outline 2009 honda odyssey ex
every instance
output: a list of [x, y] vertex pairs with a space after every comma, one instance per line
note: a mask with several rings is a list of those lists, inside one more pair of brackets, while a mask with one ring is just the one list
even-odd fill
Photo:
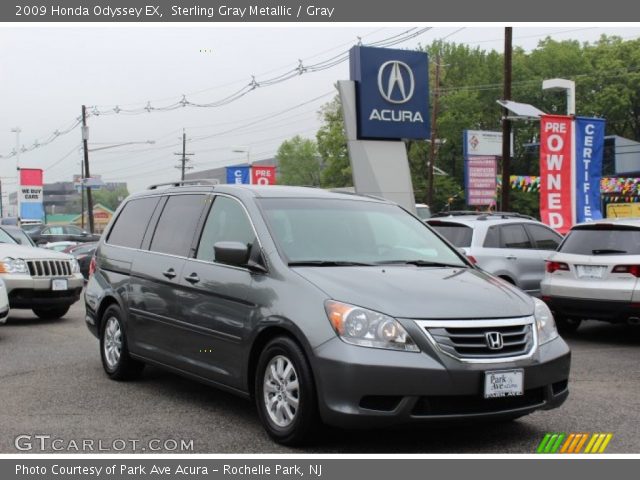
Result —
[[319, 422], [341, 426], [377, 426], [448, 419], [512, 418], [561, 405], [568, 395], [570, 350], [557, 333], [552, 315], [544, 303], [477, 269], [429, 227], [399, 206], [376, 199], [306, 188], [229, 185], [206, 186], [200, 183], [153, 187], [124, 201], [98, 247], [86, 293], [87, 325], [100, 340], [100, 351], [105, 372], [116, 380], [134, 377], [147, 362], [253, 399], [267, 432], [280, 443], [295, 444], [307, 440]]

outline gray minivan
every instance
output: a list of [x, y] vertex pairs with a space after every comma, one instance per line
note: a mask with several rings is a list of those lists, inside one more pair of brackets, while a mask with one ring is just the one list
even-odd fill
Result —
[[545, 304], [514, 287], [475, 268], [457, 250], [416, 217], [396, 205], [377, 199], [310, 188], [237, 185], [204, 185], [195, 183], [152, 188], [129, 197], [119, 208], [99, 243], [85, 295], [87, 327], [99, 338], [102, 363], [107, 374], [116, 381], [137, 376], [147, 362], [254, 400], [265, 430], [278, 442], [295, 445], [308, 441], [321, 422], [342, 427], [377, 426], [458, 419], [509, 419], [561, 405], [567, 397], [571, 351], [557, 333], [551, 313]]

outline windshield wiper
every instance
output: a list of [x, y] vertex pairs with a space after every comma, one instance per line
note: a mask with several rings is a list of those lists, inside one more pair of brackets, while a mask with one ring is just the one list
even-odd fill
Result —
[[628, 253], [627, 251], [614, 249], [594, 249], [596, 250], [592, 250], [592, 254], [596, 255], [609, 254], [624, 254]]
[[442, 267], [463, 268], [467, 265], [456, 265], [447, 263], [430, 261], [422, 260], [392, 260], [386, 261], [377, 262], [378, 265], [410, 265], [430, 267]]
[[303, 266], [333, 267], [360, 266], [375, 266], [375, 264], [371, 263], [356, 262], [348, 261], [341, 261], [319, 260], [305, 260], [303, 261], [297, 261], [289, 262], [288, 266], [292, 267]]

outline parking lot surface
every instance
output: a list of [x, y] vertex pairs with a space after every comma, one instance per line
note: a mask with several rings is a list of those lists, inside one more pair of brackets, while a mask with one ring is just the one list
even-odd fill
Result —
[[[533, 453], [546, 432], [611, 432], [614, 436], [606, 453], [640, 453], [640, 368], [640, 327], [588, 322], [567, 339], [573, 351], [569, 399], [560, 409], [538, 412], [514, 422], [494, 424], [456, 425], [405, 430], [345, 431], [334, 429], [324, 432], [315, 445], [299, 450], [288, 449], [271, 441], [260, 424], [253, 403], [156, 368], [147, 368], [140, 380], [125, 383], [108, 380], [101, 366], [97, 341], [84, 325], [84, 304], [76, 303], [64, 319], [53, 321], [40, 320], [29, 311], [13, 311], [6, 325], [0, 326], [0, 453], [19, 453], [15, 437], [24, 436], [18, 443], [24, 449], [31, 443], [34, 447], [24, 453], [41, 453], [40, 441], [33, 438], [37, 435], [47, 436], [45, 452], [52, 453], [51, 439], [61, 439], [55, 446], [65, 453], [77, 453], [74, 446], [93, 439], [94, 454], [101, 447], [106, 454], [118, 451], [127, 443], [123, 452], [130, 453], [135, 442], [137, 453], [150, 452], [147, 446], [177, 453], [287, 453]], [[174, 441], [193, 441], [188, 450], [174, 450]]]

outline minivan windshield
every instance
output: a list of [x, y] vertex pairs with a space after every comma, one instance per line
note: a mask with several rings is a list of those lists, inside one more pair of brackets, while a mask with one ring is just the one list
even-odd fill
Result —
[[422, 266], [444, 266], [463, 267], [467, 266], [463, 260], [422, 222], [397, 206], [383, 203], [355, 200], [287, 198], [263, 198], [259, 201], [270, 230], [280, 250], [290, 265], [337, 266], [403, 264]]
[[640, 229], [621, 225], [594, 224], [587, 226], [574, 228], [569, 233], [559, 249], [560, 252], [585, 255], [636, 255], [640, 254]]

